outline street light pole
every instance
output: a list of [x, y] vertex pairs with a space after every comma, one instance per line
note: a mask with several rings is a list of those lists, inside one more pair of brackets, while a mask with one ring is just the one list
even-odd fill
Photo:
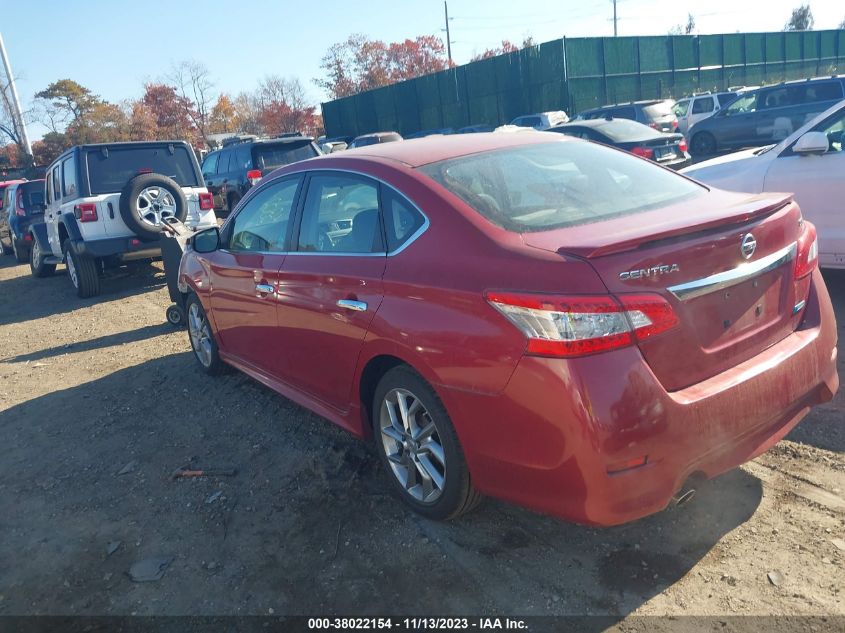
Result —
[[8, 80], [12, 98], [12, 106], [15, 111], [11, 113], [16, 123], [22, 144], [27, 155], [31, 157], [33, 155], [22, 114], [20, 103], [13, 75], [1, 33], [0, 36], [0, 56], [2, 59], [6, 75]]
[[613, 21], [614, 33], [614, 37], [617, 37], [618, 33], [617, 28], [617, 0], [612, 0], [613, 2]]
[[450, 67], [452, 64], [451, 42], [450, 33], [449, 22], [448, 9], [448, 5], [446, 0], [444, 0], [444, 7], [446, 27], [447, 53]]

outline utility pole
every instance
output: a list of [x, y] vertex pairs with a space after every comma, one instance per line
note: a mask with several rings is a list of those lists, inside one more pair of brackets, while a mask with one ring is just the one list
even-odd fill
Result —
[[613, 4], [613, 21], [614, 33], [614, 37], [617, 37], [618, 33], [617, 28], [617, 0], [612, 0]]
[[12, 106], [14, 110], [11, 114], [16, 122], [16, 126], [25, 151], [28, 156], [33, 157], [32, 150], [26, 129], [12, 71], [1, 33], [0, 36], [0, 56], [2, 59], [6, 75], [8, 80], [12, 98]]
[[447, 52], [450, 68], [452, 64], [451, 42], [449, 25], [448, 6], [447, 2], [448, 1], [444, 0], [444, 5], [446, 28]]

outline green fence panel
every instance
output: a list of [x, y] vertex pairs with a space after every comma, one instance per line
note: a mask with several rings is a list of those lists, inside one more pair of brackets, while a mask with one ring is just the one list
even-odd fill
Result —
[[398, 122], [398, 131], [401, 134], [409, 134], [421, 130], [418, 104], [416, 100], [416, 80], [410, 80], [394, 84], [391, 88], [393, 89], [395, 97], [395, 104]]
[[415, 87], [418, 106], [421, 110], [424, 109], [439, 107], [441, 103], [438, 80], [436, 75], [432, 74], [415, 79]]
[[804, 32], [740, 33], [720, 35], [558, 39], [512, 53], [472, 63], [438, 73], [322, 104], [324, 122], [328, 135], [351, 134], [393, 129], [406, 133], [443, 126], [458, 127], [477, 123], [499, 124], [525, 113], [563, 109], [572, 115], [591, 107], [643, 98], [682, 97], [701, 90], [716, 90], [738, 85], [758, 85], [845, 71], [845, 29]]
[[477, 61], [466, 65], [466, 77], [468, 93], [472, 95], [495, 95], [497, 91], [495, 69], [495, 62], [493, 58]]
[[667, 36], [661, 36], [657, 37], [642, 37], [638, 38], [639, 71], [644, 73], [664, 71], [672, 68], [672, 47], [671, 38]]
[[690, 36], [672, 36], [671, 39], [672, 52], [675, 70], [698, 68], [698, 49], [697, 38]]
[[357, 127], [360, 133], [372, 132], [379, 131], [379, 123], [377, 118], [377, 114], [374, 91], [367, 91], [359, 95], [354, 104], [357, 117]]
[[616, 38], [604, 38], [604, 51], [605, 71], [609, 76], [622, 74], [637, 73], [639, 69], [638, 42], [640, 38], [634, 37], [618, 37]]
[[472, 124], [477, 124], [488, 123], [492, 125], [497, 125], [503, 123], [499, 116], [497, 99], [496, 95], [488, 95], [470, 98], [468, 103], [469, 109], [469, 119]]
[[569, 79], [600, 76], [605, 72], [602, 38], [566, 38], [564, 42], [566, 77]]
[[721, 35], [704, 35], [699, 37], [699, 68], [709, 68], [715, 66], [721, 66], [723, 63], [723, 40]]

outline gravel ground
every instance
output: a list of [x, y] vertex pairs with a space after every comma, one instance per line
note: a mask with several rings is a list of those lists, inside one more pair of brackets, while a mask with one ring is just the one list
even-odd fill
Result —
[[[489, 499], [468, 517], [442, 525], [411, 514], [394, 498], [375, 455], [367, 446], [239, 373], [211, 379], [195, 369], [186, 334], [163, 323], [168, 299], [159, 264], [105, 283], [103, 295], [94, 301], [77, 299], [64, 272], [40, 281], [4, 256], [0, 272], [0, 615], [45, 614], [55, 615], [448, 614], [522, 615], [605, 614], [619, 620], [630, 615], [845, 615], [845, 432], [842, 395], [813, 411], [789, 437], [764, 456], [705, 485], [690, 504], [613, 530], [578, 527]], [[134, 563], [152, 558], [170, 561], [161, 579], [137, 583], [128, 576]], [[174, 480], [170, 473], [186, 465], [237, 470], [236, 475]], [[845, 314], [845, 275], [826, 276], [839, 314]]]

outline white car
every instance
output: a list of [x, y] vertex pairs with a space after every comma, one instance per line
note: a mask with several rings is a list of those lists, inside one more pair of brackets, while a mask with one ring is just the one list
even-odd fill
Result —
[[804, 217], [815, 225], [818, 231], [820, 266], [830, 268], [845, 268], [845, 146], [845, 99], [813, 119], [778, 144], [754, 149], [745, 150], [706, 161], [681, 170], [682, 174], [718, 188], [743, 192], [793, 192]]
[[568, 122], [569, 118], [566, 112], [562, 111], [551, 111], [540, 113], [520, 116], [512, 120], [510, 124], [519, 127], [531, 128], [542, 131]]
[[678, 119], [678, 131], [686, 136], [693, 124], [714, 114], [737, 98], [737, 92], [722, 92], [718, 93], [708, 93], [696, 95], [678, 100], [672, 109]]

